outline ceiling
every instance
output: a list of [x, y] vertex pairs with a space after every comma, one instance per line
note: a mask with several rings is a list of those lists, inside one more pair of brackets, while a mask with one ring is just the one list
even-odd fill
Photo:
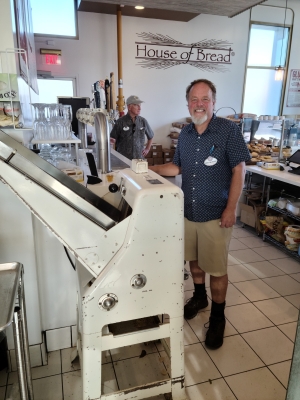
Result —
[[[186, 22], [201, 14], [206, 14], [233, 17], [254, 6], [262, 3], [267, 0], [118, 0], [78, 0], [78, 10], [80, 11], [109, 14], [115, 14], [120, 6], [123, 16], [132, 16], [144, 18], [149, 18], [180, 21]], [[137, 10], [133, 7], [140, 4], [146, 8], [143, 10]]]

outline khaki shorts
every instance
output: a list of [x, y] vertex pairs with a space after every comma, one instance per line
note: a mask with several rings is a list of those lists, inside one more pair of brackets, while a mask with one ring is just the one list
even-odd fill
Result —
[[227, 275], [227, 266], [229, 245], [233, 228], [221, 228], [219, 224], [220, 220], [221, 219], [204, 222], [194, 222], [190, 221], [185, 218], [185, 261], [194, 261], [198, 260], [199, 267], [205, 272], [216, 277]]

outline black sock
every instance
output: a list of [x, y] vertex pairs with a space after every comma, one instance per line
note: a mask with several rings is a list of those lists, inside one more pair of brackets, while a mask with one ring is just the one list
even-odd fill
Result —
[[221, 303], [217, 303], [212, 300], [211, 315], [217, 318], [223, 318], [224, 320], [225, 316], [224, 311], [226, 302]]
[[201, 284], [198, 284], [194, 283], [195, 292], [194, 293], [195, 297], [206, 297], [206, 292], [205, 283]]

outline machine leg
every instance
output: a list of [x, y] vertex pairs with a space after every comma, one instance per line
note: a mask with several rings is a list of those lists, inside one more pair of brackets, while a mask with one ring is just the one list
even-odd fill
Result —
[[17, 369], [19, 381], [20, 396], [21, 400], [29, 400], [28, 393], [26, 373], [23, 342], [22, 333], [22, 323], [21, 319], [20, 308], [16, 306], [13, 318], [13, 330], [15, 346], [16, 357]]
[[173, 400], [187, 400], [185, 391], [184, 362], [184, 354], [183, 331], [183, 317], [175, 318], [170, 317], [170, 342], [171, 364], [171, 370], [172, 392], [171, 392]]

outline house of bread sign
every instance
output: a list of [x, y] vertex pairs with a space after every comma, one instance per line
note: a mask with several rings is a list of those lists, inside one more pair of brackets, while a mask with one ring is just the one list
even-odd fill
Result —
[[136, 59], [139, 65], [145, 68], [167, 69], [178, 65], [187, 64], [202, 70], [210, 72], [224, 72], [228, 71], [227, 66], [232, 65], [232, 58], [235, 54], [232, 48], [232, 44], [227, 41], [212, 39], [205, 39], [198, 42], [187, 44], [181, 42], [164, 35], [148, 33], [144, 33], [137, 34], [141, 39], [141, 41], [136, 41]]

